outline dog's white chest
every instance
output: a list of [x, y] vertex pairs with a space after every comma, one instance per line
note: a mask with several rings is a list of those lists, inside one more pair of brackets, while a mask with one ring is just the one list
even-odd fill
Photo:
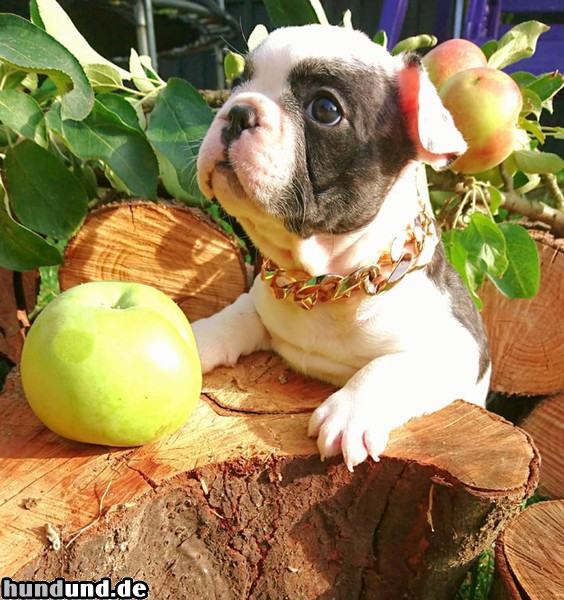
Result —
[[[426, 345], [425, 324], [420, 314], [432, 317], [433, 307], [444, 310], [436, 305], [441, 303], [427, 278], [419, 272], [411, 275], [409, 280], [382, 294], [370, 298], [359, 291], [348, 298], [318, 305], [306, 311], [291, 300], [276, 300], [265, 283], [259, 279], [254, 283], [251, 293], [255, 307], [272, 340], [272, 348], [278, 353], [294, 368], [304, 373], [342, 386], [353, 374], [375, 358], [386, 354], [399, 352]], [[411, 299], [414, 295], [419, 298], [423, 312], [413, 314]]]

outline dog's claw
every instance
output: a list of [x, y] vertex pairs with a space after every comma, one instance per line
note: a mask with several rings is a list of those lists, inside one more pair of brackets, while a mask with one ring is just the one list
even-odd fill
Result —
[[363, 462], [370, 456], [377, 462], [387, 442], [387, 429], [384, 433], [381, 422], [353, 397], [349, 396], [343, 389], [330, 397], [314, 411], [310, 420], [308, 431], [309, 437], [317, 436], [317, 443], [322, 460], [342, 453], [344, 462], [349, 470], [353, 471], [354, 467]]

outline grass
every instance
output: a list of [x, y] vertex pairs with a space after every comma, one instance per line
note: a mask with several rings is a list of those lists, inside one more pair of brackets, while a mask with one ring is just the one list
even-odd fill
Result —
[[492, 548], [480, 556], [468, 573], [460, 589], [454, 600], [487, 600], [492, 586], [494, 571], [494, 549]]
[[[488, 600], [492, 586], [494, 574], [494, 547], [483, 553], [466, 575], [466, 577], [454, 600]], [[549, 499], [541, 495], [537, 492], [523, 503], [522, 510], [533, 504]]]

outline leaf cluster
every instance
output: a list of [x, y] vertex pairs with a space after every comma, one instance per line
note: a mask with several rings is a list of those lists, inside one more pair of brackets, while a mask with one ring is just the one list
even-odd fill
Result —
[[192, 204], [206, 204], [195, 183], [195, 162], [200, 143], [214, 115], [197, 90], [185, 80], [174, 78], [165, 83], [152, 67], [150, 59], [131, 50], [129, 71], [119, 67], [98, 54], [81, 35], [56, 0], [30, 0], [30, 21], [13, 14], [0, 14], [0, 157], [2, 168], [0, 187], [0, 266], [22, 271], [63, 262], [58, 241], [68, 239], [80, 227], [90, 206], [109, 188], [124, 195], [156, 200], [158, 190]]
[[[476, 293], [486, 276], [501, 292], [511, 298], [533, 298], [541, 281], [537, 248], [525, 229], [514, 221], [523, 217], [550, 223], [558, 236], [564, 232], [561, 228], [564, 218], [556, 175], [564, 170], [564, 160], [555, 153], [540, 151], [548, 137], [564, 139], [564, 127], [546, 127], [541, 124], [542, 112], [552, 113], [554, 96], [564, 88], [564, 76], [556, 71], [537, 76], [520, 70], [510, 75], [521, 89], [523, 104], [518, 123], [518, 140], [512, 152], [504, 161], [487, 172], [468, 177], [461, 176], [449, 186], [441, 185], [441, 180], [430, 172], [430, 180], [434, 182], [431, 193], [438, 216], [445, 230], [443, 236], [449, 259], [458, 271], [473, 295], [477, 305], [482, 305]], [[488, 59], [488, 67], [501, 69], [533, 55], [539, 36], [548, 30], [547, 26], [536, 21], [528, 21], [514, 27], [498, 40], [489, 40], [482, 48]], [[551, 181], [557, 192], [551, 195], [547, 193], [543, 177]]]

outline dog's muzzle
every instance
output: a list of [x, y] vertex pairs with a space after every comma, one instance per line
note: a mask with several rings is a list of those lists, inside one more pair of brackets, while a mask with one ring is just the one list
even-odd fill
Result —
[[235, 104], [229, 111], [227, 117], [228, 123], [223, 129], [221, 133], [221, 141], [227, 148], [235, 140], [239, 138], [241, 134], [244, 130], [252, 129], [258, 125], [258, 118], [256, 110], [253, 106], [246, 104]]

